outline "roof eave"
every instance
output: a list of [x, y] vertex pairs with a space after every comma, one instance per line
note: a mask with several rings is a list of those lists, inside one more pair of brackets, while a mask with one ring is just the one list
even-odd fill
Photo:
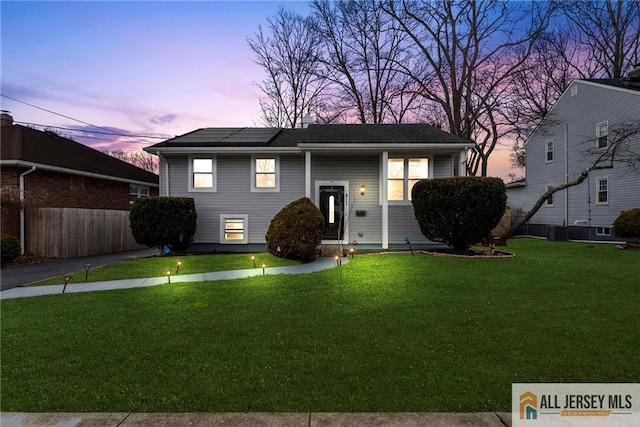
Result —
[[0, 160], [0, 166], [7, 166], [26, 167], [30, 168], [34, 167], [38, 170], [42, 170], [81, 176], [112, 181], [129, 183], [130, 184], [144, 185], [152, 187], [159, 187], [159, 184], [154, 182], [138, 180], [114, 176], [95, 173], [91, 172], [68, 168], [21, 160], [12, 159], [8, 160]]

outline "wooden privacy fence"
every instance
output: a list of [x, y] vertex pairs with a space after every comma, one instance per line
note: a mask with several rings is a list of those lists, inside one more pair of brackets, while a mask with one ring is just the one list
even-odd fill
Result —
[[138, 245], [133, 238], [129, 225], [129, 211], [90, 209], [62, 208], [30, 208], [25, 211], [26, 235], [26, 252], [43, 257], [70, 258], [141, 249], [145, 246]]

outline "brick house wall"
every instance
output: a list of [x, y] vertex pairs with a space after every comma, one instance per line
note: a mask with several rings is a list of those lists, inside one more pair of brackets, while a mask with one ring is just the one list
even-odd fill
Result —
[[[131, 206], [130, 201], [130, 184], [128, 183], [54, 172], [37, 170], [24, 177], [24, 184], [27, 207], [31, 202], [33, 207], [55, 207], [118, 210], [129, 210]], [[9, 234], [19, 238], [19, 206], [12, 205], [2, 207], [1, 227], [3, 234]], [[3, 167], [1, 173], [2, 187], [6, 189], [10, 188], [14, 194], [19, 194], [19, 175], [29, 170], [28, 168], [12, 167]], [[155, 187], [150, 187], [150, 196], [158, 196], [159, 189]]]

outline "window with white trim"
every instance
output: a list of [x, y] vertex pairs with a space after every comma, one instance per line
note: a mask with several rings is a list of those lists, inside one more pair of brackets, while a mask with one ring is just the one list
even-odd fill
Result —
[[220, 244], [248, 244], [248, 215], [222, 214], [224, 215], [220, 215]]
[[609, 122], [605, 121], [597, 124], [596, 126], [596, 130], [597, 148], [602, 149], [607, 148], [609, 144], [608, 138], [609, 132]]
[[[545, 206], [551, 207], [554, 206], [554, 194], [552, 194], [547, 197]], [[553, 185], [547, 185], [546, 188], [545, 192], [548, 191], [554, 187]]]
[[252, 186], [251, 191], [257, 192], [264, 191], [279, 192], [279, 157], [263, 157], [253, 156], [251, 160]]
[[189, 157], [189, 191], [207, 191], [216, 192], [216, 157]]
[[411, 191], [414, 185], [420, 180], [429, 178], [429, 158], [388, 158], [388, 188], [388, 201], [411, 201]]
[[596, 205], [605, 205], [609, 203], [609, 177], [603, 177], [596, 180]]
[[140, 186], [130, 185], [130, 204], [131, 204], [138, 198], [144, 198], [149, 197], [149, 187], [144, 186]]
[[546, 156], [545, 161], [546, 163], [553, 162], [554, 158], [554, 140], [550, 140], [546, 142]]
[[611, 236], [611, 227], [596, 227], [596, 235], [603, 236]]

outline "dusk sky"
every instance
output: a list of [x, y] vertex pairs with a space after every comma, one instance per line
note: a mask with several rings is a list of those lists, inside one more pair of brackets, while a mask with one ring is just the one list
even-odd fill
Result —
[[[308, 2], [238, 1], [159, 2], [135, 1], [121, 2], [1, 1], [0, 5], [1, 23], [1, 91], [3, 95], [70, 117], [124, 134], [147, 135], [169, 138], [203, 127], [235, 126], [259, 126], [259, 92], [256, 83], [263, 79], [263, 72], [254, 62], [246, 40], [282, 5], [302, 14], [309, 13]], [[15, 121], [77, 129], [90, 129], [84, 124], [2, 97], [1, 108], [10, 111]], [[61, 129], [61, 133], [100, 150], [138, 149], [163, 140], [107, 136], [103, 134], [83, 134], [97, 139], [80, 138], [82, 134]], [[510, 172], [523, 173], [509, 167], [509, 149], [492, 153], [488, 174], [504, 177]]]

